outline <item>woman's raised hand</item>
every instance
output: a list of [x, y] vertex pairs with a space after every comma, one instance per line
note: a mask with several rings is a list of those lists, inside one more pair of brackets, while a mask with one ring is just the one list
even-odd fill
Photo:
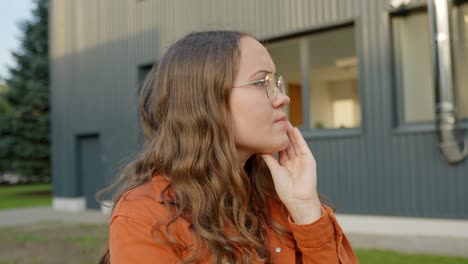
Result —
[[312, 153], [302, 135], [297, 128], [290, 126], [287, 131], [290, 143], [288, 148], [279, 152], [279, 161], [271, 154], [263, 154], [261, 155], [269, 168], [272, 175], [277, 194], [288, 210], [296, 224], [304, 224], [311, 223], [321, 217], [321, 204], [318, 196], [317, 187], [317, 170], [316, 161]]

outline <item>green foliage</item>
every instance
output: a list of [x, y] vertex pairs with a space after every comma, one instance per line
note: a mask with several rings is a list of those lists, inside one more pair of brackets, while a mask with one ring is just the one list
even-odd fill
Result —
[[21, 49], [12, 53], [17, 66], [9, 69], [9, 75], [6, 82], [8, 89], [2, 88], [0, 92], [6, 90], [0, 97], [0, 171], [9, 171], [35, 179], [44, 179], [50, 177], [50, 171], [49, 106], [49, 92], [48, 87], [49, 83], [48, 72], [49, 63], [48, 54], [48, 0], [36, 0], [36, 6], [33, 12], [33, 19], [23, 22], [20, 26], [22, 30]]
[[5, 95], [8, 91], [9, 90], [7, 86], [4, 84], [0, 83], [0, 96], [1, 96]]
[[3, 84], [0, 84], [0, 172], [4, 171], [8, 167], [10, 162], [6, 157], [10, 157], [12, 149], [14, 143], [14, 139], [12, 135], [12, 124], [14, 117], [14, 113], [12, 108], [6, 97], [9, 90], [7, 86]]
[[8, 102], [8, 101], [3, 98], [0, 95], [0, 115], [3, 114], [7, 113], [7, 112], [11, 111], [11, 107]]
[[[0, 116], [10, 111], [11, 111], [11, 107], [7, 100], [6, 100], [5, 96], [9, 89], [8, 88], [6, 85], [0, 83]], [[1, 124], [1, 120], [0, 118], [0, 122]]]

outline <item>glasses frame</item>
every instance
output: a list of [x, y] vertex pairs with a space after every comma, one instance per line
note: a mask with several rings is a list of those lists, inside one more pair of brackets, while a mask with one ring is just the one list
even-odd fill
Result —
[[269, 100], [273, 102], [276, 97], [281, 94], [285, 95], [286, 85], [282, 76], [278, 76], [276, 79], [276, 76], [270, 73], [268, 73], [265, 77], [265, 78], [258, 80], [241, 84], [233, 86], [235, 88], [248, 85], [253, 85], [262, 84], [266, 89], [266, 93]]

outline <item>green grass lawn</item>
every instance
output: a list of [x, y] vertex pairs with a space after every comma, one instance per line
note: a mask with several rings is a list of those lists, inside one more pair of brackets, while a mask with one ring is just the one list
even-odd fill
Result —
[[104, 224], [100, 225], [82, 224], [70, 224], [58, 222], [42, 222], [34, 224], [23, 226], [4, 228], [0, 228], [0, 254], [0, 264], [26, 263], [37, 264], [62, 263], [72, 264], [91, 263], [97, 263], [97, 260], [103, 249], [104, 242], [106, 241], [108, 232], [108, 226]]
[[357, 255], [361, 264], [372, 264], [376, 263], [381, 264], [468, 264], [468, 259], [466, 258], [439, 256], [429, 255], [411, 254], [395, 253], [397, 252], [378, 250], [369, 250], [357, 249], [356, 252]]
[[0, 210], [4, 209], [24, 207], [39, 206], [44, 206], [51, 205], [51, 184], [20, 184], [18, 185], [0, 185]]

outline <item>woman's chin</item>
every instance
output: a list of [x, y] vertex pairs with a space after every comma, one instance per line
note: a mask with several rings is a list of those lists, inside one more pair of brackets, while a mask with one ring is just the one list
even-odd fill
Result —
[[290, 142], [289, 140], [286, 136], [286, 139], [281, 140], [277, 142], [274, 142], [277, 144], [273, 144], [263, 149], [262, 153], [274, 153], [279, 152], [286, 149], [288, 146], [289, 148]]
[[290, 144], [290, 142], [291, 141], [287, 140], [285, 141], [279, 146], [275, 152], [279, 152], [284, 150], [288, 148]]

